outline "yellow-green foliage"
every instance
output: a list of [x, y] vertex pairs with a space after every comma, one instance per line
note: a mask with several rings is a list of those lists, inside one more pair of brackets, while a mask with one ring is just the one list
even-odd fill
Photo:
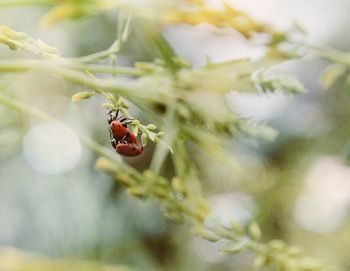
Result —
[[[269, 140], [273, 140], [276, 135], [276, 131], [262, 123], [240, 117], [228, 105], [225, 98], [226, 94], [233, 91], [244, 92], [269, 92], [300, 93], [305, 90], [300, 82], [289, 75], [265, 75], [265, 71], [271, 67], [297, 55], [280, 50], [279, 43], [289, 42], [288, 33], [282, 33], [265, 24], [257, 22], [246, 14], [226, 4], [220, 9], [213, 9], [206, 5], [204, 1], [184, 1], [180, 4], [175, 1], [156, 1], [146, 8], [124, 1], [101, 0], [100, 1], [36, 1], [41, 4], [49, 4], [51, 8], [41, 21], [47, 26], [68, 19], [75, 19], [91, 15], [102, 10], [118, 8], [121, 13], [116, 40], [109, 49], [90, 55], [74, 58], [66, 58], [60, 55], [58, 50], [21, 32], [17, 32], [5, 26], [0, 26], [0, 42], [12, 49], [22, 49], [44, 57], [42, 59], [0, 60], [0, 72], [17, 72], [36, 71], [49, 73], [89, 89], [74, 95], [71, 101], [76, 102], [102, 95], [105, 99], [104, 108], [118, 110], [128, 117], [128, 100], [138, 107], [151, 123], [143, 124], [138, 120], [133, 120], [130, 124], [134, 133], [141, 136], [142, 145], [152, 140], [156, 146], [149, 169], [140, 172], [123, 162], [114, 160], [110, 152], [82, 136], [83, 142], [100, 156], [96, 163], [96, 168], [109, 174], [126, 188], [126, 191], [130, 196], [157, 201], [168, 218], [181, 222], [188, 222], [192, 224], [194, 234], [217, 244], [218, 250], [229, 253], [238, 253], [245, 250], [252, 250], [256, 256], [253, 265], [257, 267], [270, 266], [276, 270], [297, 271], [325, 270], [324, 266], [316, 260], [304, 257], [298, 247], [287, 247], [283, 241], [261, 242], [262, 233], [257, 223], [253, 221], [248, 225], [242, 226], [233, 221], [230, 227], [221, 225], [212, 213], [202, 194], [201, 184], [196, 165], [186, 146], [192, 144], [224, 164], [235, 173], [242, 168], [226, 147], [226, 140], [238, 135]], [[177, 57], [158, 31], [160, 26], [179, 23], [193, 25], [208, 23], [216, 27], [229, 26], [248, 38], [255, 33], [262, 33], [269, 36], [266, 55], [255, 61], [247, 59], [236, 59], [223, 63], [209, 63], [203, 67], [194, 69], [183, 59]], [[129, 36], [133, 34], [132, 28], [140, 28], [150, 38], [153, 49], [159, 52], [159, 58], [151, 62], [137, 62], [131, 68], [119, 67], [115, 57]], [[9, 107], [32, 114], [42, 119], [52, 119], [43, 112], [36, 110], [14, 98], [1, 94], [0, 102]], [[344, 72], [343, 66], [332, 66], [323, 77], [324, 85], [330, 86], [335, 79]], [[175, 171], [174, 176], [169, 179], [163, 176], [164, 160], [170, 155]], [[45, 266], [55, 265], [55, 270], [68, 270], [64, 265], [47, 262]], [[100, 64], [99, 60], [109, 58], [113, 60], [111, 65]], [[124, 75], [124, 77], [97, 77], [97, 74]], [[32, 268], [16, 267], [7, 270], [44, 270]], [[160, 11], [161, 16], [152, 17], [152, 13]], [[112, 268], [100, 270], [125, 270]], [[0, 265], [4, 258], [0, 257]], [[142, 28], [143, 22], [147, 27]]]

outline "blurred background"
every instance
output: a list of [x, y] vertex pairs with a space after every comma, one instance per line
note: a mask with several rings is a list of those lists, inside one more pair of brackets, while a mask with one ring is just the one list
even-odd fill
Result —
[[[130, 265], [140, 270], [251, 270], [251, 255], [245, 253], [234, 256], [219, 253], [212, 244], [191, 236], [188, 226], [175, 224], [163, 217], [157, 205], [131, 198], [108, 176], [94, 169], [95, 155], [80, 144], [77, 134], [85, 134], [109, 147], [106, 111], [99, 105], [104, 101], [96, 97], [78, 104], [71, 104], [71, 95], [83, 88], [40, 73], [13, 74], [0, 76], [0, 91], [4, 90], [63, 121], [68, 127], [55, 124], [45, 124], [0, 105], [0, 246], [16, 248], [56, 258], [64, 257], [91, 260], [102, 263]], [[319, 77], [327, 63], [315, 58], [308, 58], [283, 64], [279, 69], [296, 75], [307, 87], [308, 93], [296, 96], [277, 94], [230, 94], [227, 98], [234, 109], [244, 116], [266, 121], [280, 132], [275, 142], [255, 144], [241, 140], [232, 143], [234, 154], [246, 164], [247, 174], [239, 182], [219, 165], [206, 157], [198, 157], [198, 163], [205, 193], [212, 207], [221, 216], [231, 216], [243, 221], [253, 217], [260, 223], [266, 241], [275, 238], [284, 240], [291, 244], [302, 245], [308, 254], [343, 267], [350, 267], [349, 208], [350, 204], [350, 126], [347, 122], [350, 116], [350, 96], [347, 82], [338, 81], [330, 90], [320, 88]], [[296, 20], [305, 30], [309, 42], [345, 50], [350, 50], [350, 36], [348, 35], [350, 2], [345, 0], [264, 0], [232, 0], [227, 2], [260, 20], [287, 31]], [[59, 49], [63, 56], [79, 56], [107, 49], [115, 38], [117, 15], [109, 11], [82, 20], [59, 23], [47, 29], [38, 27], [38, 22], [47, 9], [36, 7], [0, 9], [0, 23], [38, 38]], [[162, 33], [178, 55], [187, 59], [196, 67], [205, 65], [208, 55], [214, 63], [241, 57], [258, 58], [264, 50], [255, 40], [248, 41], [232, 30], [214, 28], [207, 25], [191, 26], [166, 27]], [[136, 29], [119, 57], [119, 64], [130, 65], [135, 61], [153, 59], [153, 54]], [[149, 161], [151, 150], [147, 148], [144, 155], [126, 161], [138, 168], [145, 168]], [[0, 58], [23, 58], [29, 55], [0, 45]], [[133, 110], [132, 115], [137, 116], [137, 110]], [[219, 1], [211, 0], [215, 6]]]

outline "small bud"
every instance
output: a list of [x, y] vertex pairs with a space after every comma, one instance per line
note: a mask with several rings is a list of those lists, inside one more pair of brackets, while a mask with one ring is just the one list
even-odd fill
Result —
[[171, 182], [172, 188], [177, 192], [184, 194], [186, 189], [184, 184], [182, 180], [177, 177], [174, 177]]
[[141, 143], [144, 147], [147, 143], [148, 138], [146, 133], [142, 133], [141, 138]]
[[230, 221], [230, 226], [233, 231], [238, 235], [243, 235], [244, 233], [244, 231], [241, 225], [234, 221]]
[[248, 243], [248, 241], [247, 239], [243, 239], [236, 241], [224, 239], [217, 242], [218, 248], [219, 251], [226, 252], [237, 253], [243, 251], [246, 247]]
[[118, 106], [122, 104], [123, 102], [123, 98], [121, 97], [119, 97], [117, 103]]
[[95, 163], [95, 168], [99, 170], [101, 170], [109, 172], [113, 172], [117, 169], [114, 163], [109, 159], [102, 157], [99, 157]]
[[186, 68], [190, 68], [191, 66], [191, 65], [186, 59], [180, 58], [175, 58], [174, 61], [176, 64], [182, 67]]
[[136, 137], [138, 134], [139, 126], [137, 125], [136, 126], [135, 125], [133, 129], [133, 133]]
[[288, 256], [293, 257], [300, 256], [298, 255], [302, 254], [302, 249], [300, 247], [294, 246], [290, 246], [289, 248], [288, 246], [287, 252]]
[[161, 176], [157, 178], [157, 185], [162, 187], [168, 189], [170, 188], [169, 183], [169, 181], [165, 178]]
[[126, 109], [129, 109], [129, 107], [128, 103], [124, 100], [122, 104], [122, 107]]
[[140, 69], [147, 72], [151, 72], [155, 70], [155, 65], [153, 63], [141, 62], [136, 62], [134, 65], [135, 68]]
[[197, 207], [195, 215], [200, 221], [204, 221], [208, 215], [209, 211], [210, 211], [208, 206], [204, 200], [199, 200], [197, 203]]
[[253, 262], [253, 266], [257, 268], [260, 268], [266, 266], [268, 263], [268, 257], [264, 255], [260, 255], [256, 256]]
[[212, 242], [216, 242], [220, 240], [222, 238], [214, 232], [204, 229], [202, 229], [197, 231], [197, 235], [199, 235], [199, 236], [208, 240]]
[[248, 230], [251, 237], [254, 241], [258, 241], [261, 237], [261, 231], [259, 226], [254, 220], [249, 226]]
[[113, 104], [109, 103], [103, 103], [102, 105], [105, 109], [110, 110], [114, 110], [114, 108]]
[[72, 96], [72, 102], [79, 102], [84, 99], [88, 99], [93, 96], [94, 93], [92, 92], [79, 92]]
[[279, 252], [284, 250], [286, 246], [284, 242], [280, 240], [273, 240], [269, 242], [268, 246], [274, 251]]
[[150, 124], [146, 126], [146, 129], [151, 130], [155, 130], [157, 128], [154, 124]]
[[123, 173], [117, 172], [114, 176], [117, 181], [123, 185], [128, 186], [130, 186], [133, 182], [133, 181], [130, 177], [129, 175]]
[[155, 187], [153, 191], [154, 195], [161, 199], [166, 199], [168, 196], [168, 191], [165, 189], [161, 187]]
[[157, 139], [157, 134], [151, 131], [147, 131], [149, 132], [147, 133], [149, 138], [151, 141], [155, 141], [156, 137]]
[[154, 179], [155, 177], [154, 173], [150, 170], [144, 170], [143, 172], [143, 176], [147, 179]]
[[142, 198], [144, 196], [144, 192], [143, 188], [136, 186], [132, 187], [130, 187], [126, 190], [128, 194], [136, 197]]

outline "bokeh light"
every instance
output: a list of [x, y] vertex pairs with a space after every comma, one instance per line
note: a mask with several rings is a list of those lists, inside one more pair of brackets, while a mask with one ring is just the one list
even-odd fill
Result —
[[58, 124], [41, 124], [35, 126], [28, 131], [23, 141], [23, 155], [30, 165], [35, 169], [43, 173], [50, 174], [61, 174], [66, 172], [75, 167], [80, 160], [82, 151], [79, 139], [73, 131], [65, 126]]
[[340, 159], [336, 157], [320, 157], [311, 167], [305, 178], [305, 186], [296, 203], [294, 211], [294, 215], [297, 222], [306, 229], [318, 233], [323, 233], [334, 232], [344, 225], [350, 205], [350, 168], [344, 165]]

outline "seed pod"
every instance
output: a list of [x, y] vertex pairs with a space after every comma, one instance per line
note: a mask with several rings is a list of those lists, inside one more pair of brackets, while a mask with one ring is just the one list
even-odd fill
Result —
[[76, 94], [72, 96], [72, 102], [80, 102], [81, 100], [88, 99], [93, 96], [94, 93], [92, 92], [80, 92], [76, 93]]

